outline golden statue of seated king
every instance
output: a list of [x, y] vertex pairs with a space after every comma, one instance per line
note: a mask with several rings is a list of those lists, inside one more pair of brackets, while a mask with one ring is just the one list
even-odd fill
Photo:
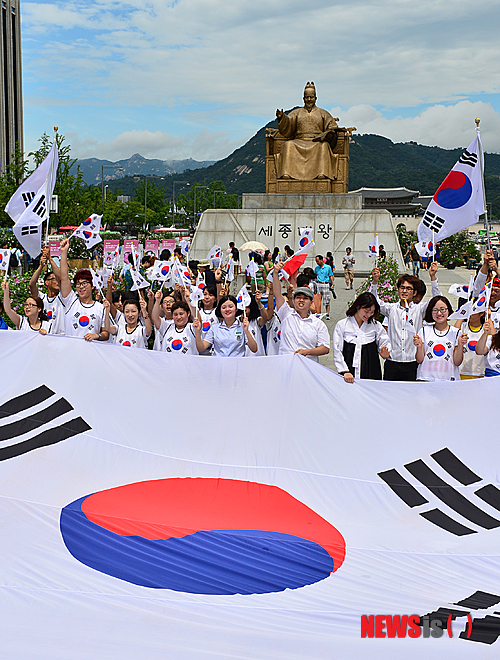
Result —
[[279, 130], [267, 129], [266, 170], [266, 192], [347, 192], [349, 138], [354, 128], [339, 128], [336, 119], [327, 111], [316, 106], [316, 90], [313, 82], [307, 82], [304, 91], [304, 106], [291, 111], [288, 115], [281, 110], [275, 111]]

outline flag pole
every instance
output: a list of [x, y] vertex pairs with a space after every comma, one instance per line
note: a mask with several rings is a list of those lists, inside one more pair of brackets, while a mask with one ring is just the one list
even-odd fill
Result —
[[435, 231], [433, 228], [432, 233], [432, 247], [433, 245], [432, 254], [432, 264], [435, 260]]
[[[47, 218], [46, 239], [46, 243], [48, 244], [49, 236], [50, 208], [51, 202], [48, 198], [48, 194], [49, 190], [52, 190], [52, 182], [54, 178], [54, 159], [53, 157], [51, 162], [48, 176], [46, 180], [45, 193], [46, 208]], [[56, 150], [57, 148], [57, 144], [56, 140], [57, 136], [58, 127], [57, 125], [53, 127], [55, 132], [53, 146], [56, 142]]]
[[487, 209], [485, 189], [484, 178], [484, 167], [483, 163], [484, 159], [484, 154], [480, 137], [480, 128], [479, 130], [480, 119], [478, 116], [475, 120], [476, 126], [476, 131], [478, 139], [479, 162], [480, 168], [481, 179], [483, 198], [484, 211], [486, 228], [487, 236], [487, 249], [491, 251], [491, 245], [489, 227], [489, 223]]

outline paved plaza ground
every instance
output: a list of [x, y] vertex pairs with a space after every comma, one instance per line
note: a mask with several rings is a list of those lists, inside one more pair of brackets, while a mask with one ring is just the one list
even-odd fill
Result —
[[[330, 314], [330, 321], [325, 321], [331, 337], [336, 323], [341, 319], [345, 317], [345, 313], [348, 307], [348, 303], [355, 298], [356, 289], [361, 285], [365, 278], [354, 276], [354, 290], [346, 290], [343, 273], [336, 271], [335, 286], [335, 291], [337, 295], [337, 300], [332, 299]], [[455, 310], [457, 306], [458, 298], [453, 295], [448, 295], [448, 290], [451, 284], [456, 283], [462, 284], [469, 282], [470, 275], [470, 271], [464, 267], [460, 267], [450, 270], [440, 267], [437, 274], [437, 277], [440, 284], [442, 295], [449, 297], [451, 304]], [[320, 356], [320, 363], [329, 368], [335, 371], [333, 356], [333, 349], [325, 356]], [[419, 276], [425, 283], [427, 287], [427, 293], [424, 300], [430, 299], [431, 295], [430, 277], [427, 270], [421, 270]], [[410, 268], [405, 271], [410, 274], [414, 271]]]

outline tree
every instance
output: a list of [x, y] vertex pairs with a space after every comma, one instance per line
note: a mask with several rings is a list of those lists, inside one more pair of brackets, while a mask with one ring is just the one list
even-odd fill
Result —
[[[144, 219], [144, 203], [146, 200], [147, 212], [147, 224], [159, 225], [164, 223], [165, 218], [171, 211], [171, 204], [166, 201], [166, 193], [164, 185], [159, 184], [159, 180], [152, 177], [144, 177], [135, 187], [135, 193], [134, 200], [142, 204], [142, 215]], [[163, 177], [159, 179], [164, 181]]]
[[0, 178], [0, 226], [12, 228], [12, 219], [5, 213], [4, 209], [9, 200], [22, 182], [30, 174], [28, 159], [25, 159], [17, 144], [10, 163], [6, 166], [5, 173]]
[[[187, 193], [178, 195], [176, 203], [177, 208], [183, 208], [191, 225], [195, 225], [203, 212], [210, 208], [238, 208], [238, 197], [234, 194], [226, 194], [224, 185], [222, 181], [214, 181], [208, 184], [195, 183]], [[196, 214], [196, 222], [193, 221]]]

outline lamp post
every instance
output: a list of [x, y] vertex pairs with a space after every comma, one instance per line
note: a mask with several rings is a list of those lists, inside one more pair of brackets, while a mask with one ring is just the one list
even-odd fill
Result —
[[114, 165], [106, 166], [102, 165], [101, 168], [101, 176], [102, 198], [102, 214], [104, 214], [105, 191], [104, 184], [104, 169], [115, 169], [118, 171], [124, 171], [124, 168], [118, 165]]
[[173, 183], [173, 192], [172, 213], [172, 226], [174, 226], [174, 222], [175, 220], [174, 216], [175, 212], [175, 187], [176, 183], [181, 183], [185, 186], [190, 186], [190, 184], [191, 183], [178, 180], [174, 180]]
[[196, 194], [197, 188], [203, 188], [207, 189], [209, 187], [203, 185], [195, 184], [194, 189], [194, 204], [193, 225], [193, 233], [194, 233], [196, 226]]
[[215, 198], [216, 194], [221, 193], [225, 195], [227, 195], [227, 192], [222, 190], [214, 190], [214, 196], [213, 194], [214, 199], [213, 203], [213, 207], [215, 210]]

